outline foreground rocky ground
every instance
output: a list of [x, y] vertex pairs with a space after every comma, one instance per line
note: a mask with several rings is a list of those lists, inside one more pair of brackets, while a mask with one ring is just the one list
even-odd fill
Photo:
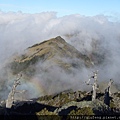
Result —
[[[15, 115], [22, 115], [22, 117], [19, 117], [19, 119], [25, 119], [38, 120], [42, 118], [40, 117], [44, 117], [42, 119], [48, 119], [48, 116], [50, 120], [54, 119], [52, 117], [57, 120], [62, 119], [73, 119], [69, 117], [71, 116], [78, 115], [101, 115], [115, 115], [119, 116], [120, 114], [120, 92], [119, 92], [112, 94], [110, 102], [110, 106], [104, 104], [104, 93], [97, 93], [97, 98], [95, 101], [91, 101], [92, 92], [86, 93], [88, 92], [75, 91], [69, 90], [56, 94], [43, 96], [37, 99], [33, 99], [32, 101], [25, 101], [19, 102], [21, 101], [14, 103], [14, 104], [11, 109], [6, 109], [2, 102], [0, 109], [0, 116], [1, 114], [3, 118], [9, 120], [7, 119], [16, 119]], [[50, 115], [45, 117], [44, 115]], [[24, 115], [25, 118], [23, 118], [23, 115]], [[14, 118], [13, 117], [14, 115]]]

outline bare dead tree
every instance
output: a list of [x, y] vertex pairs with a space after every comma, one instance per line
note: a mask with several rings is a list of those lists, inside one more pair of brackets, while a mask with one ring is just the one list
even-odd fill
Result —
[[18, 92], [16, 89], [17, 86], [20, 85], [20, 80], [22, 76], [22, 74], [18, 74], [18, 78], [15, 80], [11, 91], [10, 92], [6, 101], [6, 108], [11, 108], [14, 102], [15, 98], [14, 97], [15, 93], [19, 93]]
[[107, 88], [106, 90], [105, 88], [104, 99], [104, 103], [109, 106], [110, 105], [110, 101], [109, 92], [109, 88]]
[[109, 81], [107, 89], [109, 90], [109, 95], [112, 95], [111, 90], [111, 85], [112, 85], [114, 81], [111, 79], [109, 80], [111, 81]]
[[110, 89], [113, 82], [113, 80], [111, 78], [106, 89], [105, 90], [104, 99], [104, 103], [109, 106], [110, 104], [110, 98], [111, 94], [112, 94]]
[[[93, 76], [91, 76], [87, 82], [84, 82], [88, 85], [91, 85], [93, 90], [92, 99], [93, 102], [96, 98], [96, 93], [98, 89], [97, 84], [98, 78], [97, 77], [98, 71], [94, 71], [96, 72], [93, 72]], [[92, 78], [94, 79], [94, 83], [92, 85], [90, 82]]]

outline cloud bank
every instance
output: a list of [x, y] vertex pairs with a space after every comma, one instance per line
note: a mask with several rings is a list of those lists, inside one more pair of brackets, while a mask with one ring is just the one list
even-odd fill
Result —
[[[120, 22], [115, 22], [109, 21], [109, 20], [106, 16], [102, 15], [92, 16], [84, 16], [77, 14], [70, 15], [62, 17], [57, 17], [56, 13], [54, 12], [46, 12], [34, 14], [27, 14], [20, 12], [15, 13], [13, 12], [9, 12], [7, 13], [0, 11], [0, 65], [1, 75], [2, 76], [4, 76], [2, 72], [2, 70], [3, 62], [7, 61], [8, 58], [12, 55], [16, 53], [16, 52], [21, 53], [28, 47], [36, 43], [39, 43], [45, 40], [52, 38], [52, 37], [61, 36], [69, 43], [82, 53], [87, 55], [91, 57], [93, 59], [91, 55], [91, 53], [97, 54], [100, 55], [95, 59], [99, 59], [99, 56], [103, 56], [104, 56], [104, 60], [103, 63], [98, 66], [94, 66], [96, 67], [94, 68], [99, 70], [99, 79], [102, 81], [107, 80], [111, 78], [113, 78], [116, 83], [120, 84], [120, 72], [119, 68], [120, 62], [120, 29], [119, 31], [120, 26]], [[56, 74], [55, 79], [59, 78], [63, 73], [58, 69], [58, 74]], [[84, 69], [81, 73], [84, 75], [89, 74], [91, 71]], [[76, 71], [76, 79], [80, 78], [79, 71], [80, 70]], [[70, 77], [67, 78], [67, 75], [63, 75], [65, 76], [61, 79], [67, 81]], [[4, 81], [3, 82], [2, 77], [1, 77], [0, 76], [0, 80], [2, 84], [8, 83]], [[51, 71], [51, 72], [47, 73], [51, 76], [55, 73]], [[69, 84], [74, 83], [72, 82], [74, 81], [70, 80]], [[75, 85], [79, 82], [78, 80]], [[69, 85], [67, 85], [71, 87], [73, 86]], [[62, 85], [62, 82], [59, 84]], [[85, 79], [87, 79], [86, 76]], [[8, 79], [7, 77], [6, 80]]]

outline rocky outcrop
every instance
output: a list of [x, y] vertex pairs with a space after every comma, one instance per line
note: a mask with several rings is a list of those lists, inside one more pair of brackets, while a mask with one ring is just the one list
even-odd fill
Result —
[[[44, 98], [42, 97], [38, 99], [38, 101], [43, 103], [46, 104], [50, 105], [50, 104], [55, 106], [56, 105], [57, 107], [57, 108], [54, 112], [55, 114], [60, 115], [66, 115], [71, 114], [69, 115], [75, 114], [73, 115], [77, 114], [79, 110], [79, 113], [81, 109], [82, 110], [83, 108], [85, 113], [81, 113], [85, 115], [87, 110], [88, 111], [89, 111], [91, 115], [116, 115], [120, 114], [120, 107], [118, 108], [117, 106], [119, 103], [119, 101], [117, 101], [118, 103], [117, 103], [112, 99], [116, 99], [115, 95], [119, 96], [119, 94], [115, 93], [114, 98], [112, 96], [110, 102], [110, 106], [106, 105], [104, 102], [104, 93], [97, 93], [97, 99], [93, 101], [91, 101], [92, 99], [92, 95], [91, 93], [87, 94], [87, 92], [83, 92], [79, 91], [73, 92], [71, 90], [71, 92], [63, 92], [59, 94], [58, 94], [55, 96], [47, 96]], [[76, 97], [76, 93], [79, 93], [79, 98]], [[71, 94], [72, 97], [71, 100], [69, 96]], [[116, 104], [116, 106], [114, 106], [112, 105]], [[69, 95], [67, 94], [69, 93], [70, 94]], [[53, 101], [52, 103], [50, 102]], [[62, 101], [63, 103], [60, 102]], [[55, 104], [57, 103], [57, 105]], [[77, 113], [76, 112], [77, 110]]]
[[[114, 115], [119, 115], [120, 113], [120, 107], [116, 106], [120, 103], [117, 101], [118, 103], [116, 103], [115, 99], [119, 98], [119, 93], [115, 93], [112, 98], [110, 102], [110, 106], [104, 104], [103, 99], [104, 94], [97, 94], [97, 99], [93, 101], [91, 101], [92, 97], [92, 95], [93, 94], [89, 93], [89, 96], [87, 92], [75, 91], [67, 90], [69, 91], [62, 92], [55, 95], [48, 95], [41, 97], [37, 99], [32, 99], [34, 100], [30, 101], [15, 102], [12, 108], [8, 109], [3, 106], [0, 107], [0, 115], [6, 116], [7, 114], [7, 119], [12, 117], [14, 115], [22, 115], [22, 116], [21, 120], [24, 120], [23, 116], [24, 117], [29, 119], [30, 114], [31, 115], [31, 119], [37, 120], [42, 119], [49, 119], [47, 118], [49, 117], [45, 118], [46, 115], [50, 115], [50, 119], [54, 116], [56, 120], [59, 119], [69, 119], [70, 116], [77, 115], [99, 115], [103, 116]], [[79, 94], [79, 99], [76, 95], [76, 93]], [[67, 94], [69, 93], [72, 97], [71, 97]], [[90, 96], [90, 99], [86, 98]], [[17, 118], [12, 118], [13, 120]], [[62, 105], [61, 103], [62, 100]], [[112, 106], [113, 105], [114, 103], [114, 106]], [[44, 114], [45, 116], [43, 116]]]

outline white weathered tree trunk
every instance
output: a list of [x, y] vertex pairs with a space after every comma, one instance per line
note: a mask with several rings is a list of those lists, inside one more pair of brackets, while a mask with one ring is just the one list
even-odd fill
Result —
[[109, 80], [111, 81], [109, 81], [107, 89], [109, 90], [109, 95], [112, 95], [111, 90], [111, 85], [112, 85], [114, 81], [111, 79]]
[[98, 88], [97, 87], [97, 72], [98, 71], [94, 72], [94, 82], [92, 88], [93, 86], [93, 91], [92, 100], [93, 102], [96, 98], [96, 93], [98, 92], [96, 92]]
[[95, 82], [92, 87], [93, 89], [92, 100], [93, 102], [96, 98], [97, 88], [97, 84]]
[[[97, 85], [97, 75], [98, 71], [93, 72], [94, 74], [94, 75], [90, 77], [90, 79], [85, 83], [88, 85], [92, 85], [93, 92], [92, 96], [92, 100], [93, 102], [96, 98], [97, 88], [98, 90]], [[90, 81], [92, 77], [94, 79], [94, 83], [92, 84], [90, 84]]]
[[20, 81], [19, 81], [22, 76], [21, 74], [18, 79], [17, 77], [17, 80], [15, 80], [11, 91], [8, 96], [7, 100], [6, 101], [6, 108], [11, 108], [13, 104], [14, 100], [14, 96], [16, 92], [16, 88], [19, 84], [20, 86]]

